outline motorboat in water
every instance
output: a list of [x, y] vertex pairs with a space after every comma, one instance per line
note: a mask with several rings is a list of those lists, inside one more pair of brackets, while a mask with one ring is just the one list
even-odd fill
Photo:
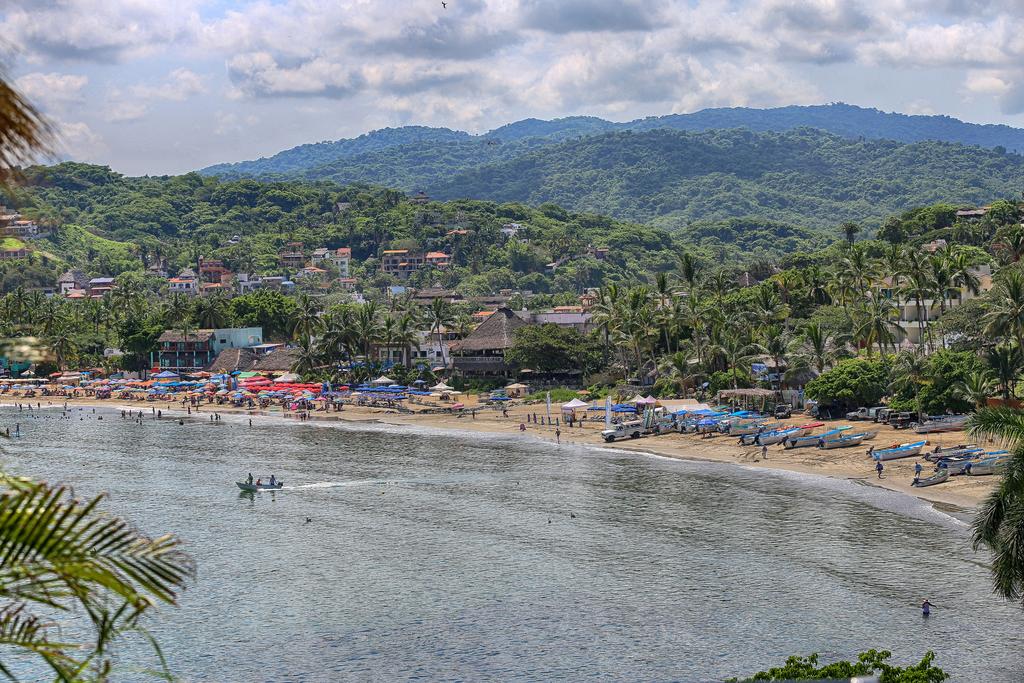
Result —
[[241, 491], [256, 492], [266, 490], [281, 490], [285, 484], [281, 481], [276, 481], [273, 485], [266, 483], [256, 483], [250, 484], [246, 482], [236, 482], [236, 484]]

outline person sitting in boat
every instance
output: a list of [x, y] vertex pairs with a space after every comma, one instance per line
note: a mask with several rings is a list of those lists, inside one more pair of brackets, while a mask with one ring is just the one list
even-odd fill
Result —
[[259, 487], [263, 484], [262, 483], [261, 479], [257, 479], [256, 482], [256, 486]]
[[274, 475], [271, 475], [269, 482], [269, 485], [272, 487], [276, 485], [276, 479]]

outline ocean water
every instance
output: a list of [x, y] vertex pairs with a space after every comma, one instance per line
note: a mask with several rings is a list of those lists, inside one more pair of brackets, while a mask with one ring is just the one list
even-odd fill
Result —
[[[141, 427], [108, 410], [75, 409], [71, 420], [57, 420], [58, 410], [30, 415], [3, 407], [0, 428], [20, 422], [23, 437], [1, 443], [6, 470], [72, 484], [80, 495], [110, 492], [106, 509], [127, 516], [147, 534], [179, 534], [198, 563], [198, 576], [177, 609], [165, 608], [151, 624], [176, 675], [185, 681], [715, 681], [780, 664], [788, 654], [818, 652], [825, 658], [848, 657], [871, 647], [891, 649], [906, 663], [932, 649], [956, 681], [1024, 681], [1020, 608], [992, 596], [984, 555], [971, 551], [966, 524], [913, 499], [852, 482], [764, 471], [476, 434], [443, 434], [412, 428], [320, 424], [226, 416], [220, 423], [147, 419]], [[284, 479], [285, 491], [245, 495], [233, 484], [250, 472]], [[128, 646], [118, 680], [140, 680], [130, 667], [149, 661], [141, 648]], [[924, 621], [917, 606], [925, 596], [939, 607]]]

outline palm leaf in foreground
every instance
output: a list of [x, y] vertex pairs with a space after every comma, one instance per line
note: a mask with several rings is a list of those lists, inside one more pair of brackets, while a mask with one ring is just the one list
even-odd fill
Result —
[[[194, 570], [191, 559], [182, 551], [178, 540], [168, 535], [151, 540], [134, 530], [125, 520], [101, 514], [97, 507], [103, 496], [84, 503], [75, 499], [68, 488], [0, 474], [0, 645], [40, 657], [52, 670], [58, 680], [80, 680], [87, 670], [92, 678], [105, 676], [111, 664], [107, 654], [114, 642], [124, 633], [141, 630], [140, 618], [158, 603], [174, 604]], [[43, 618], [61, 614], [85, 614], [92, 629], [88, 642], [58, 643], [48, 638], [56, 626]], [[0, 659], [0, 675], [17, 680], [8, 665]]]
[[1010, 460], [997, 489], [991, 493], [980, 508], [972, 526], [974, 547], [987, 546], [992, 553], [993, 586], [996, 593], [1008, 599], [1024, 602], [1024, 412], [1004, 407], [980, 409], [969, 421], [968, 430], [972, 437], [995, 440], [1011, 452]]

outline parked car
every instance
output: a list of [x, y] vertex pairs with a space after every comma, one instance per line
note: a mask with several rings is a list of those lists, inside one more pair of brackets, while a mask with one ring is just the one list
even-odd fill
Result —
[[855, 411], [848, 412], [846, 416], [847, 420], [869, 420], [874, 421], [878, 412], [884, 409], [884, 407], [881, 406], [877, 407], [870, 407], [872, 408], [864, 407], [860, 408]]
[[887, 423], [890, 415], [893, 413], [893, 410], [889, 408], [882, 408], [875, 414], [874, 421], [878, 423]]
[[640, 437], [643, 432], [643, 420], [634, 420], [615, 425], [610, 429], [602, 430], [601, 434], [603, 439], [609, 443], [613, 442], [618, 439], [625, 438], [635, 439]]
[[888, 424], [896, 429], [906, 429], [916, 424], [916, 414], [909, 412], [896, 413], [894, 412], [889, 417]]
[[792, 416], [792, 407], [788, 404], [780, 404], [775, 407], [774, 414], [774, 418], [779, 419], [788, 418]]

